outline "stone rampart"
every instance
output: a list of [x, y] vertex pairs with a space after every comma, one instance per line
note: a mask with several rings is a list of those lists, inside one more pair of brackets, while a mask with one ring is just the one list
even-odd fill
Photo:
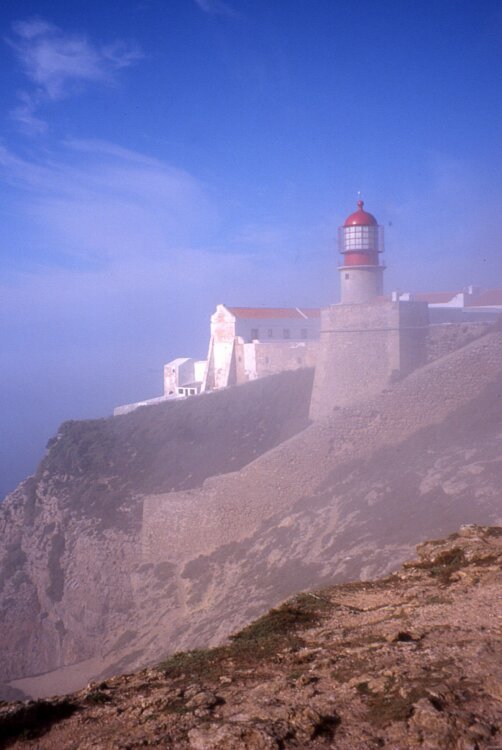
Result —
[[330, 415], [335, 408], [350, 405], [381, 391], [391, 382], [403, 377], [426, 362], [426, 350], [425, 343], [428, 325], [428, 309], [426, 303], [411, 301], [379, 301], [370, 304], [334, 305], [322, 310], [320, 343], [314, 382], [310, 415], [312, 419], [322, 419]]
[[459, 323], [448, 323], [434, 324], [430, 325], [427, 337], [427, 361], [430, 362], [463, 347], [463, 346], [493, 330], [493, 323], [483, 322], [478, 323], [466, 322]]
[[328, 421], [315, 423], [299, 434], [265, 454], [239, 471], [206, 480], [202, 487], [193, 491], [152, 496], [144, 499], [142, 532], [143, 558], [146, 562], [191, 559], [198, 554], [208, 553], [221, 545], [244, 539], [275, 513], [288, 511], [302, 497], [318, 488], [330, 470], [348, 461], [361, 460], [383, 445], [396, 445], [421, 429], [439, 423], [477, 397], [493, 383], [502, 382], [502, 332], [496, 331], [476, 340], [464, 347], [417, 370], [376, 397], [361, 402], [350, 408], [339, 408]]

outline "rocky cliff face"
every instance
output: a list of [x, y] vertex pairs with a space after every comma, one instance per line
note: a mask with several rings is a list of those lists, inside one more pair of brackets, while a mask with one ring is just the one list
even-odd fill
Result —
[[180, 403], [151, 407], [120, 418], [64, 426], [35, 477], [23, 484], [4, 504], [0, 513], [3, 544], [0, 647], [6, 696], [20, 690], [29, 695], [42, 696], [75, 689], [101, 674], [102, 678], [158, 661], [161, 654], [179, 649], [214, 645], [292, 593], [325, 582], [368, 578], [393, 571], [422, 539], [452, 532], [461, 523], [493, 524], [501, 520], [502, 333], [495, 331], [423, 367], [375, 399], [335, 413], [327, 421], [306, 426], [312, 373], [297, 371]]
[[64, 699], [0, 705], [0, 735], [12, 750], [36, 746], [40, 750], [56, 748], [118, 748], [132, 750], [144, 746], [182, 750], [291, 750], [295, 748], [362, 750], [370, 748], [407, 748], [495, 750], [502, 743], [502, 527], [467, 526], [447, 539], [420, 544], [417, 557], [388, 578], [329, 587], [298, 595], [245, 628], [217, 649], [176, 654], [155, 667], [138, 673], [95, 683]]
[[[289, 373], [197, 399], [163, 404], [120, 417], [83, 422], [66, 422], [48, 446], [48, 452], [35, 475], [22, 484], [0, 507], [0, 674], [3, 681], [28, 674], [41, 673], [96, 657], [88, 669], [99, 671], [104, 655], [119, 643], [124, 647], [137, 632], [135, 591], [143, 584], [141, 547], [142, 498], [145, 493], [195, 488], [208, 476], [238, 469], [306, 426], [313, 371], [305, 370]], [[152, 582], [158, 596], [169, 595], [169, 566], [157, 570]], [[12, 695], [12, 689], [3, 687], [4, 695]]]

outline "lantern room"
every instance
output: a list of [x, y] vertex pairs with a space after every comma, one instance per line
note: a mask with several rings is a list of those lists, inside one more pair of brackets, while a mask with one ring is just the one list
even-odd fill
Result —
[[341, 274], [341, 303], [361, 303], [368, 302], [382, 294], [383, 290], [383, 272], [384, 266], [379, 264], [379, 253], [383, 252], [383, 227], [379, 226], [374, 216], [370, 213], [364, 210], [364, 202], [360, 199], [357, 204], [357, 210], [350, 215], [339, 229], [339, 249], [343, 259], [343, 265], [338, 268]]
[[344, 256], [344, 265], [378, 265], [378, 253], [383, 252], [383, 228], [378, 225], [374, 216], [363, 209], [364, 201], [358, 200], [358, 209], [345, 220], [344, 224], [339, 230], [339, 249]]

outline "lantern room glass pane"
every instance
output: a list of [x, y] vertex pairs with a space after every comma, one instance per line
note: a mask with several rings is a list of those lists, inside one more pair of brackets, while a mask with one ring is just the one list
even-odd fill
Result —
[[339, 232], [339, 247], [341, 252], [353, 252], [359, 250], [366, 252], [383, 252], [383, 227], [379, 226], [350, 226], [348, 227], [340, 227]]

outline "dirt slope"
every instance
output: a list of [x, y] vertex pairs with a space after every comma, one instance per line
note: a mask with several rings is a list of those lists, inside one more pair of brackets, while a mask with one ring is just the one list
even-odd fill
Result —
[[0, 732], [5, 748], [133, 750], [145, 746], [181, 750], [283, 750], [325, 748], [344, 750], [427, 748], [431, 750], [496, 750], [502, 743], [502, 528], [469, 526], [444, 541], [429, 542], [418, 547], [419, 558], [388, 578], [371, 582], [347, 584], [300, 595], [266, 615], [217, 649], [179, 654], [146, 671], [89, 685], [86, 689], [62, 699], [0, 706]]

